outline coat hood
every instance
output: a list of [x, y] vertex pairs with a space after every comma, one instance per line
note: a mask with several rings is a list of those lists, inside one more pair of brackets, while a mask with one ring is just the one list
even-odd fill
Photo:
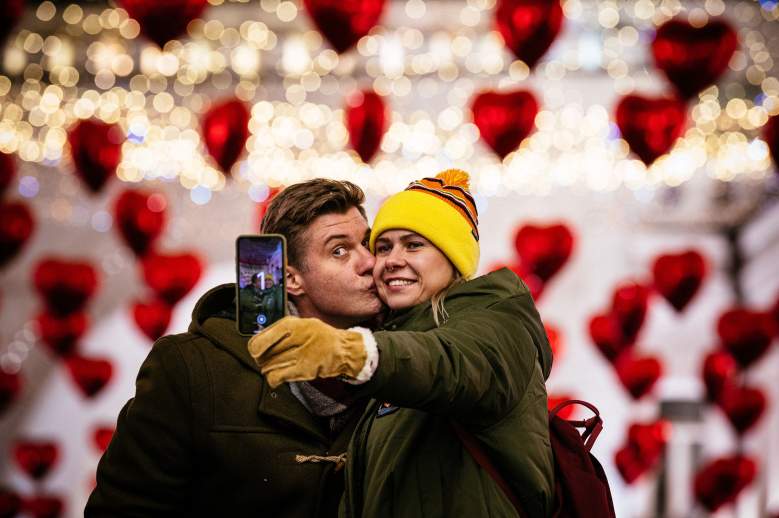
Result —
[[469, 304], [477, 298], [483, 299], [488, 305], [506, 299], [513, 299], [517, 306], [517, 316], [522, 319], [528, 331], [532, 337], [538, 353], [538, 360], [546, 380], [550, 374], [553, 360], [551, 347], [542, 321], [528, 287], [518, 275], [506, 268], [483, 275], [453, 288], [446, 299], [446, 304]]
[[217, 286], [211, 289], [202, 296], [196, 304], [192, 314], [192, 320], [188, 329], [190, 333], [203, 336], [216, 346], [222, 348], [251, 369], [259, 373], [259, 369], [248, 351], [248, 340], [252, 337], [239, 335], [236, 325], [236, 318], [235, 299], [236, 295], [234, 282]]

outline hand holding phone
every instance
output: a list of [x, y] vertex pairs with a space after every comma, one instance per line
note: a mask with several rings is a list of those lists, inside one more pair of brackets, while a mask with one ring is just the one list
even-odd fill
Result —
[[239, 236], [236, 241], [236, 303], [237, 325], [239, 333], [243, 335], [251, 335], [256, 334], [285, 316], [286, 310], [286, 241], [282, 235], [272, 234]]

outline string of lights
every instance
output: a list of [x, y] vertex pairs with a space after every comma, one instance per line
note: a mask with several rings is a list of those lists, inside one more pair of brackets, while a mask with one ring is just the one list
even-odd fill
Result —
[[[422, 172], [448, 165], [472, 168], [477, 192], [487, 196], [506, 192], [545, 194], [556, 186], [580, 185], [600, 191], [678, 186], [699, 173], [724, 181], [765, 178], [772, 170], [768, 147], [759, 132], [770, 116], [779, 114], [779, 82], [774, 75], [766, 27], [779, 18], [779, 10], [773, 2], [725, 4], [722, 0], [707, 0], [691, 8], [676, 0], [621, 2], [568, 0], [562, 4], [566, 20], [561, 39], [534, 70], [510, 55], [493, 25], [494, 0], [470, 0], [446, 20], [438, 3], [409, 0], [404, 5], [405, 20], [385, 20], [359, 41], [355, 49], [338, 55], [309, 23], [301, 6], [291, 1], [261, 0], [260, 5], [212, 0], [203, 17], [190, 21], [185, 37], [167, 42], [162, 50], [142, 37], [139, 23], [118, 7], [100, 8], [42, 2], [35, 11], [35, 24], [26, 24], [7, 41], [0, 78], [0, 150], [63, 172], [73, 170], [66, 131], [75, 121], [92, 118], [120, 126], [125, 138], [116, 175], [126, 183], [158, 179], [175, 181], [202, 194], [224, 189], [226, 177], [203, 150], [199, 121], [213, 95], [234, 96], [251, 106], [246, 158], [236, 163], [231, 175], [246, 184], [250, 194], [265, 185], [287, 184], [316, 176], [350, 179], [379, 195], [397, 191]], [[737, 24], [740, 47], [733, 55], [725, 79], [693, 98], [687, 127], [670, 152], [648, 166], [636, 159], [619, 133], [605, 104], [585, 104], [562, 95], [568, 78], [589, 74], [606, 82], [617, 96], [639, 91], [642, 83], [657, 84], [647, 50], [656, 26], [680, 16], [696, 27], [723, 16]], [[535, 119], [535, 131], [502, 160], [481, 144], [468, 102], [483, 89], [509, 90], [529, 87], [544, 98]], [[378, 156], [367, 165], [349, 148], [349, 133], [344, 121], [345, 97], [367, 86], [385, 98], [391, 112]], [[417, 107], [428, 101], [446, 100], [439, 112]]]

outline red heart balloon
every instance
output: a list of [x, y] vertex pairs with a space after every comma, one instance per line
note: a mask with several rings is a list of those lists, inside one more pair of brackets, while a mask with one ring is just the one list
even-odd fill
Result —
[[552, 354], [556, 361], [559, 361], [559, 355], [561, 355], [563, 350], [562, 341], [562, 334], [558, 327], [547, 323], [544, 323], [545, 330], [549, 341], [550, 346], [552, 350]]
[[117, 198], [114, 211], [120, 234], [125, 242], [137, 256], [141, 256], [148, 252], [154, 243], [160, 236], [164, 228], [166, 220], [165, 208], [167, 203], [165, 199], [161, 194], [138, 190], [128, 189]]
[[304, 0], [304, 6], [317, 29], [328, 41], [335, 50], [340, 54], [345, 52], [351, 48], [377, 24], [382, 14], [385, 4], [385, 0]]
[[574, 242], [573, 234], [565, 224], [555, 224], [548, 226], [526, 225], [519, 228], [515, 235], [514, 245], [522, 264], [525, 269], [538, 277], [545, 283], [558, 273], [570, 257], [573, 250]]
[[111, 379], [113, 372], [113, 367], [110, 361], [99, 358], [90, 358], [74, 355], [65, 359], [66, 365], [70, 373], [72, 378], [85, 397], [91, 398], [97, 395]]
[[12, 518], [21, 512], [23, 504], [21, 497], [18, 494], [7, 488], [0, 486], [0, 518]]
[[158, 298], [171, 306], [175, 305], [179, 301], [195, 286], [201, 275], [203, 267], [200, 260], [196, 255], [189, 253], [166, 255], [154, 253], [143, 258], [142, 263], [143, 275], [147, 284]]
[[652, 465], [660, 459], [664, 452], [671, 430], [671, 425], [668, 421], [662, 420], [645, 423], [632, 423], [628, 430], [627, 444], [636, 451], [648, 464]]
[[488, 269], [489, 272], [493, 272], [505, 268], [509, 269], [519, 277], [523, 281], [530, 291], [532, 298], [538, 300], [541, 296], [545, 286], [544, 282], [536, 275], [526, 270], [526, 268], [520, 263], [509, 263], [495, 262]]
[[[6, 190], [16, 176], [16, 163], [13, 155], [0, 152], [0, 196], [3, 196]], [[2, 43], [2, 37], [0, 37], [0, 43]]]
[[737, 364], [731, 355], [722, 351], [715, 351], [710, 353], [706, 356], [703, 364], [702, 373], [704, 383], [706, 390], [706, 396], [709, 401], [717, 401], [726, 387], [734, 384], [737, 371]]
[[91, 264], [84, 262], [62, 260], [58, 258], [47, 258], [38, 262], [34, 269], [33, 279], [36, 290], [44, 299], [48, 310], [55, 315], [62, 316], [81, 311], [98, 288], [98, 278], [97, 273]]
[[646, 286], [635, 283], [626, 283], [618, 286], [615, 290], [612, 300], [612, 314], [619, 320], [624, 340], [631, 343], [635, 341], [640, 330], [645, 320], [647, 310], [650, 291]]
[[495, 12], [495, 24], [506, 45], [515, 55], [532, 69], [549, 48], [558, 35], [562, 26], [563, 18], [563, 10], [559, 0], [499, 0]]
[[76, 173], [90, 190], [93, 194], [99, 192], [114, 174], [121, 160], [121, 148], [124, 137], [119, 126], [115, 124], [107, 124], [101, 121], [90, 119], [80, 121], [69, 130], [68, 139]]
[[16, 373], [7, 373], [0, 369], [0, 417], [1, 417], [17, 397], [22, 387], [21, 377]]
[[686, 118], [686, 106], [684, 102], [676, 99], [664, 98], [651, 98], [635, 95], [626, 95], [617, 103], [615, 118], [623, 139], [627, 142], [632, 151], [647, 165], [652, 164], [660, 156], [670, 151], [676, 141], [682, 134]]
[[0, 46], [4, 47], [6, 39], [24, 13], [25, 1], [23, 0], [4, 0], [2, 9], [0, 9]]
[[632, 343], [625, 339], [619, 319], [612, 314], [608, 313], [594, 316], [590, 321], [589, 326], [589, 331], [593, 342], [601, 353], [608, 361], [613, 363], [621, 354], [632, 346]]
[[[554, 395], [550, 394], [548, 397], [548, 411], [552, 412], [559, 404], [575, 398], [572, 396], [567, 394], [559, 395]], [[577, 405], [567, 405], [559, 410], [557, 414], [561, 419], [572, 419]]]
[[770, 314], [774, 321], [774, 326], [775, 335], [779, 335], [779, 295], [776, 301], [770, 310]]
[[35, 480], [41, 480], [46, 476], [57, 462], [59, 455], [59, 449], [57, 444], [51, 441], [31, 440], [20, 440], [15, 443], [13, 447], [13, 453], [17, 466], [30, 477]]
[[0, 202], [0, 267], [4, 266], [19, 253], [35, 229], [35, 222], [31, 212], [25, 204], [17, 202], [4, 203]]
[[662, 374], [662, 365], [658, 359], [650, 356], [642, 357], [636, 357], [626, 354], [617, 359], [614, 364], [618, 377], [623, 385], [634, 399], [638, 400], [649, 392], [653, 387]]
[[35, 495], [35, 496], [25, 499], [23, 507], [32, 518], [59, 518], [62, 514], [64, 506], [62, 498], [58, 496], [46, 495]]
[[99, 452], [104, 452], [107, 448], [110, 442], [115, 431], [115, 427], [111, 426], [100, 426], [95, 428], [93, 432], [93, 443]]
[[126, 10], [129, 16], [133, 18], [139, 23], [142, 33], [150, 40], [155, 43], [161, 48], [169, 41], [175, 39], [185, 33], [189, 23], [200, 16], [207, 5], [207, 0], [166, 0], [161, 2], [153, 0], [119, 0], [120, 6]]
[[652, 468], [645, 460], [640, 457], [639, 453], [628, 445], [624, 445], [616, 451], [614, 461], [616, 467], [622, 478], [626, 484], [631, 484]]
[[233, 166], [244, 151], [246, 142], [249, 136], [249, 127], [250, 113], [245, 104], [236, 98], [213, 105], [203, 116], [201, 128], [206, 148], [209, 154], [225, 174], [229, 175]]
[[654, 284], [656, 290], [679, 312], [683, 311], [698, 291], [706, 275], [707, 269], [704, 257], [696, 251], [691, 250], [683, 253], [662, 255], [656, 259], [653, 266]]
[[379, 150], [382, 139], [386, 129], [387, 109], [381, 96], [371, 90], [363, 90], [348, 97], [345, 112], [345, 121], [349, 136], [350, 145], [365, 163], [369, 162]]
[[774, 334], [774, 324], [771, 317], [766, 313], [758, 312], [740, 308], [735, 308], [722, 314], [717, 325], [717, 332], [725, 348], [734, 358], [742, 368], [746, 368], [762, 357], [770, 345]]
[[654, 468], [664, 453], [670, 431], [670, 423], [663, 420], [648, 423], [634, 423], [629, 427], [626, 444], [616, 452], [615, 462], [619, 472], [626, 483], [630, 484], [648, 471]]
[[735, 31], [729, 24], [721, 20], [713, 20], [700, 27], [696, 27], [685, 20], [675, 19], [666, 22], [658, 28], [651, 47], [656, 66], [664, 73], [682, 98], [688, 99], [715, 82], [725, 71], [738, 45], [738, 39]]
[[710, 512], [714, 512], [724, 505], [735, 501], [741, 491], [752, 483], [757, 473], [757, 466], [754, 460], [744, 456], [737, 455], [730, 457], [720, 458], [705, 464], [696, 474], [694, 480], [694, 491], [696, 499]]
[[763, 138], [767, 144], [776, 169], [774, 170], [779, 171], [779, 115], [775, 115], [769, 118], [763, 129]]
[[491, 91], [486, 91], [477, 95], [472, 102], [471, 107], [474, 124], [478, 127], [481, 137], [494, 152], [502, 159], [519, 147], [520, 143], [532, 132], [535, 126], [535, 118], [539, 109], [539, 105], [534, 95], [530, 91], [518, 90], [511, 92], [502, 93]]
[[37, 315], [36, 321], [41, 339], [51, 350], [55, 354], [61, 357], [65, 357], [74, 353], [79, 339], [83, 336], [88, 327], [88, 317], [82, 312], [72, 313], [65, 316], [60, 316], [46, 312]]
[[764, 412], [766, 405], [766, 398], [762, 391], [758, 389], [749, 387], [739, 387], [730, 385], [723, 390], [718, 401], [720, 407], [739, 435], [743, 434], [755, 425]]
[[150, 339], [154, 341], [161, 337], [165, 332], [169, 326], [172, 314], [172, 309], [167, 303], [157, 300], [147, 303], [137, 302], [132, 309], [133, 317], [139, 329]]

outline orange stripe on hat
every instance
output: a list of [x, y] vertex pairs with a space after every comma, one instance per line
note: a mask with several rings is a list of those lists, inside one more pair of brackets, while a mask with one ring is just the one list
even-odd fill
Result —
[[467, 173], [458, 169], [450, 169], [440, 173], [434, 177], [425, 178], [411, 183], [406, 190], [417, 190], [437, 197], [448, 204], [464, 217], [470, 226], [475, 239], [479, 241], [478, 224], [478, 212], [473, 198], [470, 193], [469, 177]]

